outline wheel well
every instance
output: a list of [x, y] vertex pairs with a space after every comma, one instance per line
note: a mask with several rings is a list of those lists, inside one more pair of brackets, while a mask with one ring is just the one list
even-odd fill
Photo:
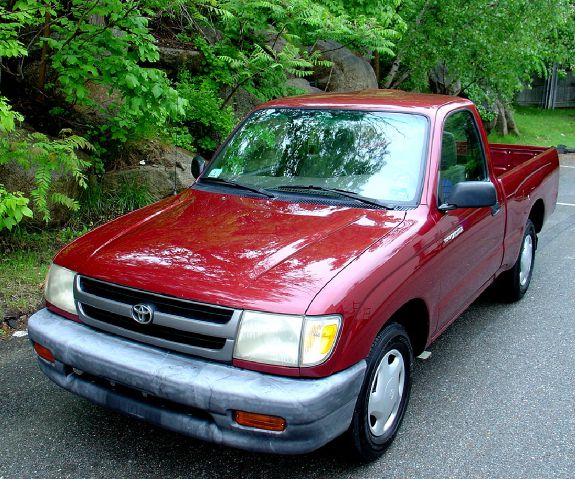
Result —
[[427, 307], [424, 301], [420, 299], [413, 299], [401, 307], [392, 317], [390, 321], [401, 324], [406, 330], [409, 336], [415, 356], [421, 354], [425, 349], [429, 332], [429, 315]]
[[543, 201], [540, 199], [538, 199], [533, 206], [531, 210], [529, 215], [529, 219], [533, 222], [536, 232], [539, 233], [543, 227], [544, 215], [545, 210]]

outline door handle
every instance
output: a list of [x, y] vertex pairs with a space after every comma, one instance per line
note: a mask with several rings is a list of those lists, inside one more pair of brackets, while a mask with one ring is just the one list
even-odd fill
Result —
[[491, 207], [491, 215], [494, 216], [498, 214], [501, 209], [501, 206], [499, 202], [495, 202], [497, 203]]

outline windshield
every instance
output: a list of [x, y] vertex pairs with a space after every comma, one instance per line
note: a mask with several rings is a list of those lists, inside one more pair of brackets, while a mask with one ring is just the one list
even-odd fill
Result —
[[398, 113], [340, 110], [265, 109], [254, 112], [238, 130], [210, 164], [203, 177], [228, 181], [269, 191], [308, 189], [337, 189], [387, 203], [400, 204], [412, 204], [418, 201], [427, 135], [427, 119], [421, 115]]

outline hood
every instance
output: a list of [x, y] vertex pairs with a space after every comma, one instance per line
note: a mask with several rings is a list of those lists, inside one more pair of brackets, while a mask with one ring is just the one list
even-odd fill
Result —
[[163, 294], [236, 308], [251, 309], [297, 314], [303, 314], [314, 297], [329, 280], [373, 243], [397, 227], [403, 220], [405, 212], [352, 208], [342, 206], [309, 204], [255, 198], [189, 189], [181, 194], [122, 217], [83, 236], [62, 250], [55, 259], [57, 263], [79, 273], [114, 283]]

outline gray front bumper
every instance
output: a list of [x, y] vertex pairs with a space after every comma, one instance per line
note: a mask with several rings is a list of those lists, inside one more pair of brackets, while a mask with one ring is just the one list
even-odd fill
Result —
[[[63, 318], [44, 309], [29, 318], [28, 328], [30, 339], [50, 349], [57, 360], [53, 365], [39, 358], [41, 370], [58, 385], [95, 403], [193, 437], [208, 441], [260, 452], [295, 454], [313, 451], [344, 432], [349, 426], [366, 368], [364, 360], [348, 369], [326, 378], [310, 379], [281, 377], [237, 368], [226, 364], [209, 362], [114, 336]], [[283, 417], [288, 425], [283, 432], [272, 432], [240, 426], [232, 419], [233, 410], [239, 410]]]

